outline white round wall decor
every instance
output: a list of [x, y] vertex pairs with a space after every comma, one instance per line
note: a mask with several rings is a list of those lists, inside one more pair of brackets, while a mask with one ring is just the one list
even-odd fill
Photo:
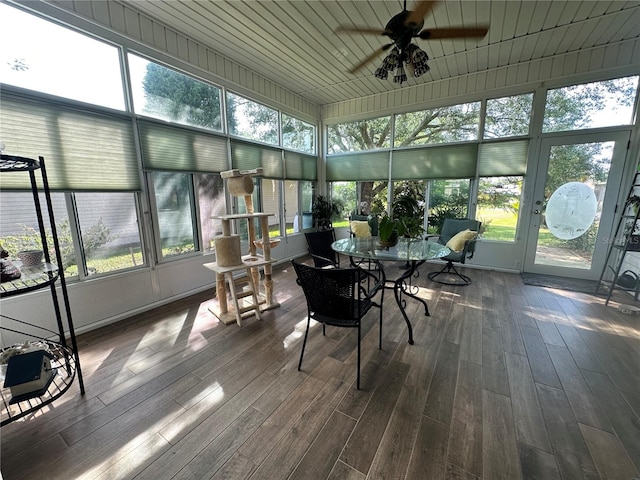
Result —
[[589, 229], [595, 220], [597, 209], [597, 200], [594, 191], [589, 185], [579, 182], [569, 182], [560, 186], [551, 196], [546, 207], [546, 224], [550, 232], [559, 239], [568, 240], [580, 237]]

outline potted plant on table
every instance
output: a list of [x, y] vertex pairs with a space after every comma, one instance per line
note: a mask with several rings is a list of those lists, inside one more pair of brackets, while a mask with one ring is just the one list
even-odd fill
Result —
[[378, 228], [378, 236], [380, 245], [386, 248], [396, 246], [400, 233], [399, 231], [403, 226], [395, 219], [388, 215], [383, 215], [380, 220]]

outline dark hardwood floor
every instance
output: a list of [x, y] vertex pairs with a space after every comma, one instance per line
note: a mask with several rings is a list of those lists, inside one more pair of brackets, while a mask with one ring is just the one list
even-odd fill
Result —
[[355, 390], [356, 330], [327, 327], [326, 338], [318, 325], [312, 327], [301, 373], [297, 368], [306, 319], [306, 303], [289, 264], [274, 268], [274, 290], [281, 307], [264, 313], [262, 320], [247, 319], [242, 327], [219, 324], [207, 308], [216, 302], [209, 291], [81, 336], [79, 342], [87, 394], [80, 397], [77, 384], [59, 401], [28, 419], [1, 428], [1, 471], [4, 479], [270, 479], [354, 480], [375, 479], [611, 479], [630, 480], [640, 476], [640, 317], [624, 315], [597, 296], [524, 285], [519, 275], [466, 269], [473, 282], [469, 287], [450, 287], [430, 282], [425, 274], [436, 266], [423, 265], [415, 282], [432, 313], [428, 318], [419, 303], [408, 299], [407, 310], [413, 322], [415, 345], [407, 344], [407, 329], [389, 290], [385, 294], [383, 350], [377, 348], [376, 310], [368, 315], [363, 333], [362, 390]]

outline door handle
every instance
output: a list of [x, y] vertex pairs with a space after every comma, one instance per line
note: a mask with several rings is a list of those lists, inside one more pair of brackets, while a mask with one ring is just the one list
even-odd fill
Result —
[[532, 212], [535, 214], [539, 214], [541, 213], [540, 210], [537, 209]]

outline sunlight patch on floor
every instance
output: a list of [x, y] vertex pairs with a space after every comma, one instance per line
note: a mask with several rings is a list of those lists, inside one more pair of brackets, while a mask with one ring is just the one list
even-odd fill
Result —
[[[284, 338], [283, 343], [284, 348], [286, 349], [297, 343], [304, 335], [307, 323], [307, 317], [305, 316], [301, 321], [297, 322], [292, 332]], [[310, 330], [318, 325], [320, 322], [312, 321], [310, 325]]]

